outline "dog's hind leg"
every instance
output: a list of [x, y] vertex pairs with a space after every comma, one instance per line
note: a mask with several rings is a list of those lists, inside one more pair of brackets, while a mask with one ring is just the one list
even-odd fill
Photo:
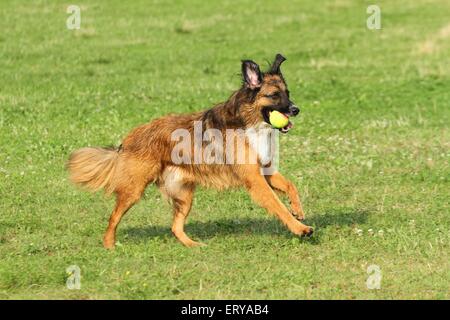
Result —
[[173, 220], [172, 229], [171, 229], [176, 238], [184, 245], [188, 247], [203, 246], [203, 243], [196, 242], [189, 238], [184, 231], [184, 226], [188, 215], [191, 209], [195, 186], [188, 184], [181, 186], [176, 196], [172, 196], [173, 207], [174, 213]]
[[305, 215], [302, 206], [297, 190], [294, 184], [278, 172], [277, 172], [272, 175], [265, 176], [266, 180], [267, 180], [271, 187], [284, 193], [289, 197], [290, 202], [293, 213], [298, 219], [303, 220]]
[[172, 231], [176, 238], [184, 245], [188, 247], [192, 247], [204, 245], [204, 244], [193, 241], [188, 237], [184, 231], [184, 225], [191, 209], [195, 188], [195, 184], [192, 180], [188, 178], [188, 174], [180, 168], [174, 166], [170, 166], [165, 169], [158, 184], [162, 194], [171, 200], [173, 207], [173, 218]]
[[126, 190], [116, 191], [116, 195], [117, 199], [116, 201], [116, 205], [110, 217], [108, 226], [103, 239], [103, 244], [105, 248], [109, 249], [114, 248], [115, 244], [115, 239], [116, 231], [117, 227], [121, 220], [124, 214], [140, 199], [145, 187], [137, 187], [131, 190]]
[[110, 217], [108, 226], [103, 239], [104, 247], [109, 249], [115, 247], [116, 229], [123, 216], [133, 205], [139, 201], [148, 183], [154, 180], [159, 169], [159, 165], [152, 163], [145, 163], [130, 158], [126, 158], [121, 164], [115, 177], [117, 181], [116, 186], [114, 191], [116, 195], [116, 205]]

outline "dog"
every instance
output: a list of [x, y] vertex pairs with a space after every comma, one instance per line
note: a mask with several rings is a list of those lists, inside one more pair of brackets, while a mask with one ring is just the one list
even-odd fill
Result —
[[[260, 149], [267, 150], [268, 139], [262, 141], [259, 148], [253, 137], [245, 133], [247, 129], [274, 131], [270, 124], [270, 113], [275, 110], [289, 117], [297, 116], [300, 110], [290, 99], [288, 87], [279, 67], [286, 60], [281, 54], [277, 54], [268, 71], [262, 73], [258, 64], [251, 60], [243, 60], [241, 65], [242, 77], [242, 86], [230, 96], [227, 101], [216, 105], [205, 111], [179, 115], [171, 114], [154, 120], [131, 131], [118, 148], [85, 147], [71, 153], [67, 166], [71, 181], [92, 191], [104, 189], [106, 194], [116, 194], [116, 203], [103, 238], [104, 247], [110, 249], [115, 246], [116, 230], [123, 216], [141, 197], [146, 187], [152, 183], [156, 184], [165, 197], [169, 199], [173, 206], [173, 221], [171, 230], [177, 239], [185, 246], [192, 247], [204, 245], [189, 238], [184, 231], [184, 226], [191, 207], [196, 185], [215, 188], [220, 190], [232, 187], [244, 187], [256, 203], [278, 218], [294, 234], [300, 236], [310, 236], [314, 229], [300, 222], [305, 218], [298, 192], [294, 184], [276, 170], [272, 170], [269, 174], [263, 174], [261, 170], [271, 166], [270, 161], [263, 163], [264, 153]], [[234, 154], [226, 153], [227, 157], [226, 162], [214, 162], [214, 156], [226, 154], [216, 141], [208, 146], [203, 140], [195, 142], [188, 141], [182, 157], [176, 157], [180, 141], [174, 138], [174, 132], [182, 132], [193, 138], [195, 131], [202, 133], [209, 130], [226, 136], [226, 144], [239, 147]], [[217, 148], [203, 161], [195, 161], [196, 152], [200, 154], [212, 145]], [[291, 211], [282, 203], [274, 191], [286, 194], [290, 201]], [[286, 134], [292, 126], [290, 120], [285, 127], [278, 130]], [[236, 161], [240, 153], [245, 153], [244, 161]], [[249, 161], [252, 156], [257, 161]]]

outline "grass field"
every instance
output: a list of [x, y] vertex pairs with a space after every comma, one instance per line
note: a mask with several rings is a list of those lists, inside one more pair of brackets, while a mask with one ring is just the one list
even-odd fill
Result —
[[[0, 281], [0, 299], [118, 299], [248, 299], [384, 299], [450, 299], [449, 201], [450, 187], [450, 4], [448, 0], [412, 1], [375, 1], [381, 8], [382, 30], [367, 30], [366, 25], [368, 1], [228, 1], [221, 4], [214, 1], [73, 1], [81, 7], [81, 30], [67, 30], [67, 1], [0, 1]], [[170, 233], [171, 209], [153, 186], [147, 189], [144, 199], [131, 210], [119, 227], [117, 248], [113, 251], [103, 250], [101, 240], [115, 199], [83, 192], [69, 183], [64, 166], [70, 152], [82, 146], [118, 145], [131, 128], [170, 112], [188, 112], [204, 109], [227, 98], [240, 84], [240, 59], [251, 58], [264, 65], [279, 51], [289, 59], [282, 67], [294, 101], [303, 109], [289, 134], [281, 137], [280, 168], [299, 188], [307, 216], [306, 223], [316, 228], [312, 239], [296, 239], [275, 219], [256, 206], [242, 189], [225, 192], [198, 189], [187, 229], [188, 235], [209, 245], [203, 248], [185, 249]], [[73, 264], [81, 268], [81, 290], [66, 289], [66, 268]], [[368, 266], [379, 265], [382, 277], [380, 290], [367, 289]]]

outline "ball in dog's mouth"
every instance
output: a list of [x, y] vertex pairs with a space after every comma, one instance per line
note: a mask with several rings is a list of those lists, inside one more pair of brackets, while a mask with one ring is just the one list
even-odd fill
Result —
[[[288, 119], [292, 116], [296, 116], [288, 112], [282, 112], [272, 108], [264, 108], [262, 111], [263, 118], [265, 122], [272, 126], [272, 128], [277, 129], [282, 133], [286, 133], [294, 126], [290, 120]], [[276, 116], [274, 119], [272, 114], [273, 112]], [[272, 116], [272, 120], [276, 120], [275, 121], [271, 121], [271, 114]], [[280, 126], [285, 123], [287, 123], [283, 126]], [[279, 122], [283, 124], [276, 123]]]
[[286, 119], [288, 122], [284, 127], [279, 128], [279, 131], [282, 133], [287, 133], [293, 126], [292, 122], [289, 119], [291, 114], [283, 113], [280, 112]]

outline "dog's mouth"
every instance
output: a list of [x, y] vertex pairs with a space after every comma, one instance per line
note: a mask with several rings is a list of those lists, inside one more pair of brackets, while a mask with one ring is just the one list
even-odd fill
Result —
[[[262, 113], [264, 121], [270, 125], [271, 125], [270, 120], [270, 114], [271, 112], [276, 110], [276, 109], [268, 107], [262, 110]], [[287, 125], [283, 127], [278, 129], [281, 133], [287, 133], [293, 126], [292, 122], [289, 120]], [[289, 119], [292, 116], [294, 116], [295, 115], [290, 112], [285, 112], [279, 111], [282, 115]]]
[[[290, 120], [287, 125], [284, 127], [279, 129], [279, 131], [283, 133], [287, 133], [293, 126], [292, 122]], [[287, 116], [284, 114], [283, 114], [283, 115]]]

